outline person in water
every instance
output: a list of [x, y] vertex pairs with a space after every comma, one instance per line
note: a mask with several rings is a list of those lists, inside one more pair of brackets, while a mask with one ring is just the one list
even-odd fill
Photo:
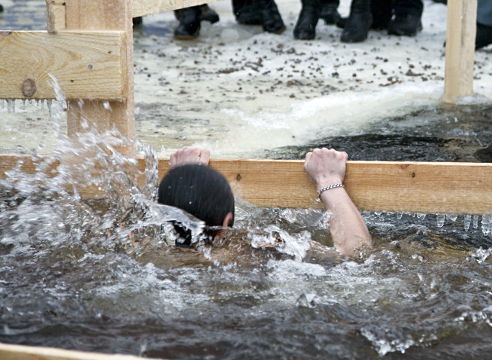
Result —
[[[209, 150], [192, 147], [185, 147], [170, 155], [170, 170], [159, 184], [158, 203], [179, 208], [191, 214], [204, 222], [209, 226], [232, 227], [234, 222], [234, 197], [230, 186], [223, 175], [208, 167], [210, 156]], [[339, 152], [332, 149], [322, 148], [306, 154], [304, 169], [308, 177], [317, 190], [326, 210], [331, 212], [330, 223], [330, 231], [335, 248], [343, 255], [351, 256], [357, 254], [357, 249], [372, 246], [371, 236], [363, 219], [342, 185], [344, 179], [347, 156], [346, 152]]]

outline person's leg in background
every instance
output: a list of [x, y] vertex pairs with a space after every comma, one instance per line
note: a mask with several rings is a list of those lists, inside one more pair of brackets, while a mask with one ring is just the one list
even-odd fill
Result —
[[492, 43], [492, 0], [478, 0], [477, 7], [477, 26], [476, 45], [476, 49], [479, 49], [488, 45]]

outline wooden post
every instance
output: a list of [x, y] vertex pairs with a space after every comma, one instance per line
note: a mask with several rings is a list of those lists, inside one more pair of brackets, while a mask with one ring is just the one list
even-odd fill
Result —
[[[114, 127], [124, 136], [130, 138], [135, 138], [134, 109], [133, 47], [133, 37], [131, 9], [132, 5], [131, 0], [66, 0], [66, 30], [115, 30], [126, 31], [126, 48], [122, 55], [124, 56], [123, 63], [125, 64], [122, 76], [126, 85], [124, 90], [126, 101], [106, 101], [102, 100], [92, 101], [88, 99], [69, 101], [67, 118], [68, 136], [73, 136], [77, 133], [85, 131], [84, 122], [94, 126], [101, 131], [108, 130]], [[117, 149], [128, 155], [132, 153], [134, 149]], [[99, 64], [90, 64], [89, 66], [95, 66]]]
[[474, 60], [475, 43], [476, 35], [477, 0], [450, 0], [447, 6], [447, 20], [445, 81], [443, 101], [446, 103], [454, 104], [459, 97], [471, 94], [473, 92]]
[[46, 0], [47, 10], [47, 29], [49, 33], [55, 33], [66, 28], [65, 13], [65, 8], [66, 0]]

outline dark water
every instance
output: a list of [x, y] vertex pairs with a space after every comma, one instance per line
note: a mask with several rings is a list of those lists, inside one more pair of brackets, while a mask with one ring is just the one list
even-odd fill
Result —
[[[175, 359], [422, 359], [491, 359], [492, 311], [491, 217], [435, 214], [364, 213], [375, 243], [374, 250], [355, 260], [342, 258], [332, 249], [324, 214], [318, 210], [262, 209], [238, 202], [236, 227], [212, 244], [200, 237], [201, 224], [181, 213], [155, 206], [156, 177], [154, 152], [144, 145], [136, 144], [149, 163], [145, 172], [138, 171], [133, 162], [108, 149], [127, 140], [93, 134], [74, 143], [62, 138], [54, 153], [63, 165], [54, 179], [42, 173], [47, 161], [39, 160], [38, 174], [30, 176], [14, 170], [0, 184], [0, 342]], [[492, 108], [480, 105], [424, 108], [375, 124], [371, 131], [317, 140], [304, 146], [275, 149], [265, 154], [273, 158], [301, 158], [314, 147], [327, 146], [348, 152], [351, 160], [491, 161], [486, 146], [492, 142], [490, 123]], [[35, 15], [44, 4], [28, 7], [25, 1], [13, 1], [17, 4], [0, 17], [1, 28], [45, 29], [45, 19]], [[196, 242], [192, 249], [173, 246], [177, 239], [171, 224], [176, 221], [193, 230]], [[93, 184], [106, 194], [100, 200], [85, 200], [78, 195], [80, 184]], [[94, 168], [106, 169], [102, 176]], [[159, 29], [146, 28], [153, 35]], [[69, 191], [75, 183], [77, 192]]]
[[[442, 358], [488, 358], [490, 353], [492, 302], [492, 268], [490, 256], [492, 218], [488, 215], [480, 216], [368, 213], [364, 215], [375, 241], [375, 249], [355, 260], [341, 258], [333, 249], [327, 232], [326, 217], [320, 210], [263, 209], [238, 201], [236, 227], [212, 242], [200, 236], [202, 225], [184, 214], [155, 205], [156, 177], [156, 157], [152, 149], [137, 143], [136, 147], [147, 160], [147, 170], [141, 173], [132, 162], [111, 149], [127, 141], [106, 135], [90, 134], [73, 142], [61, 137], [55, 155], [63, 164], [54, 178], [45, 176], [43, 170], [48, 160], [39, 160], [38, 174], [30, 176], [14, 170], [0, 184], [0, 342], [177, 359], [311, 359]], [[177, 239], [172, 220], [193, 231], [195, 244], [190, 248], [173, 246]], [[76, 184], [79, 192], [81, 184], [93, 184], [106, 194], [99, 200], [83, 200], [68, 184]], [[96, 169], [108, 169], [101, 175]]]
[[309, 144], [297, 147], [286, 147], [266, 152], [269, 157], [280, 159], [303, 159], [306, 153], [316, 147], [328, 147], [347, 152], [350, 160], [381, 160], [404, 161], [448, 161], [471, 162], [492, 162], [492, 150], [486, 147], [492, 143], [492, 107], [488, 105], [466, 105], [454, 107], [440, 106], [434, 106], [419, 108], [407, 114], [388, 118], [378, 122], [363, 133], [357, 133], [329, 138], [318, 139]]

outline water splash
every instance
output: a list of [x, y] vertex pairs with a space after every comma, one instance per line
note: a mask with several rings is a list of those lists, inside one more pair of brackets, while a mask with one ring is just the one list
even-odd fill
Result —
[[298, 234], [290, 234], [287, 232], [274, 225], [270, 225], [263, 229], [262, 233], [256, 233], [252, 232], [248, 234], [248, 237], [251, 241], [251, 246], [254, 248], [259, 248], [268, 245], [274, 246], [278, 252], [294, 256], [297, 261], [301, 261], [304, 257], [310, 248], [309, 242], [311, 239], [311, 235], [308, 231], [303, 231]]
[[436, 215], [437, 219], [437, 224], [435, 225], [440, 228], [444, 226], [445, 218], [446, 218], [445, 214], [438, 214]]
[[479, 248], [474, 250], [468, 257], [470, 259], [475, 259], [478, 263], [482, 263], [484, 262], [491, 256], [492, 252], [492, 248], [487, 249], [483, 249], [482, 247]]
[[446, 219], [450, 220], [451, 222], [455, 222], [457, 220], [458, 216], [457, 214], [451, 213], [446, 213]]
[[486, 214], [485, 213], [482, 217], [482, 231], [484, 235], [484, 236], [488, 236], [491, 234], [492, 228], [492, 215]]

